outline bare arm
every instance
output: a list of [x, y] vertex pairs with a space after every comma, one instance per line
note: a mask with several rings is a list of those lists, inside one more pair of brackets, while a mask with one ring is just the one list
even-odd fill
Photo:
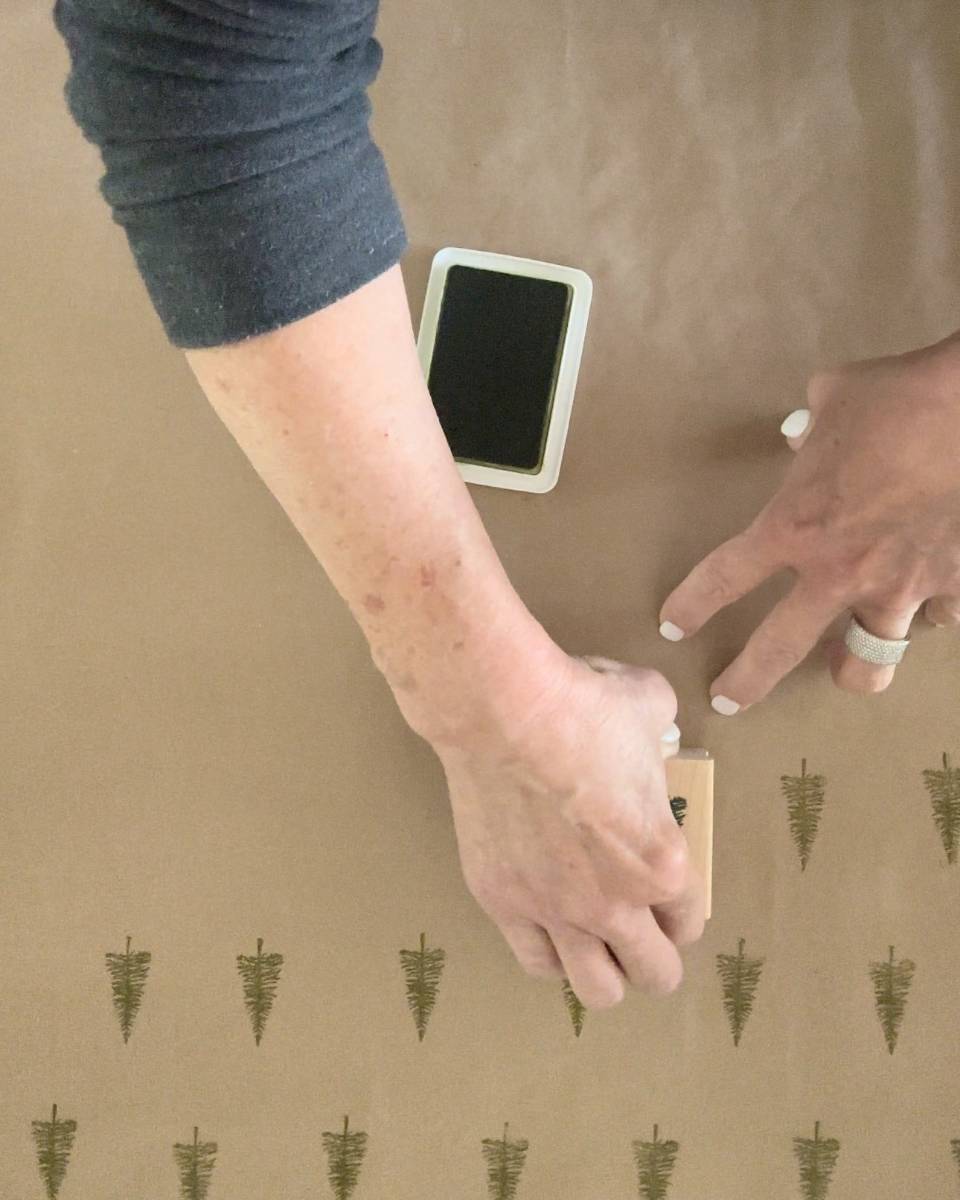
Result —
[[213, 406], [323, 566], [358, 621], [407, 721], [435, 744], [455, 742], [491, 723], [513, 722], [538, 695], [556, 684], [565, 657], [533, 618], [510, 585], [453, 460], [435, 414], [420, 369], [399, 267], [394, 267], [345, 299], [276, 331], [225, 346], [187, 351], [187, 360]]
[[529, 974], [567, 978], [584, 1005], [602, 1007], [621, 1001], [626, 983], [657, 991], [674, 989], [682, 972], [677, 946], [700, 936], [703, 900], [667, 800], [660, 739], [676, 712], [675, 695], [660, 674], [605, 660], [573, 660], [554, 644], [513, 591], [457, 470], [434, 412], [418, 362], [399, 268], [393, 268], [341, 301], [279, 330], [225, 346], [187, 351], [189, 363], [220, 416], [309, 545], [356, 616], [407, 720], [437, 751], [447, 776], [464, 879]]

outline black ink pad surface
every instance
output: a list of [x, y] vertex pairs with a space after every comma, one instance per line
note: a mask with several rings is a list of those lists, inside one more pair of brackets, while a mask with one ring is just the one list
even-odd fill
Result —
[[579, 270], [505, 255], [449, 248], [434, 257], [418, 342], [425, 377], [439, 420], [464, 478], [471, 482], [541, 492], [555, 486], [567, 430], [592, 289], [589, 277]]

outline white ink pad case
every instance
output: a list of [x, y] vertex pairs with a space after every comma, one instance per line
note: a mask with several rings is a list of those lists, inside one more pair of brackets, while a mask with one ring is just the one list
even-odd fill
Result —
[[581, 270], [503, 254], [451, 247], [440, 250], [433, 259], [418, 337], [419, 358], [441, 426], [465, 482], [539, 493], [551, 490], [557, 481], [570, 418], [592, 293], [592, 280]]

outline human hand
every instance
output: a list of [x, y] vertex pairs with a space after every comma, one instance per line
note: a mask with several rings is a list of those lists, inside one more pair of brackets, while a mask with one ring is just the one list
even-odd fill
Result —
[[[783, 568], [795, 575], [794, 587], [757, 628], [738, 657], [712, 682], [711, 694], [714, 710], [728, 716], [763, 699], [805, 657], [833, 620], [849, 609], [867, 631], [881, 638], [905, 639], [914, 615], [923, 604], [927, 619], [937, 625], [960, 625], [960, 332], [937, 343], [905, 354], [857, 362], [813, 375], [807, 389], [808, 409], [792, 414], [783, 428], [797, 454], [780, 489], [749, 527], [711, 552], [668, 597], [661, 611], [661, 633], [672, 641], [696, 633], [711, 617]], [[890, 685], [895, 667], [872, 665], [853, 656], [842, 644], [830, 646], [831, 675], [840, 687], [855, 692], [878, 692]]]
[[704, 926], [704, 890], [688, 860], [686, 844], [669, 806], [663, 760], [670, 752], [661, 741], [677, 710], [673, 690], [661, 674], [601, 658], [563, 658], [557, 675], [537, 706], [466, 746], [436, 748], [448, 782], [462, 870], [469, 890], [502, 932], [523, 969], [532, 976], [565, 978], [586, 1008], [605, 1008], [621, 1002], [628, 982], [644, 990], [666, 994], [676, 988], [683, 974], [678, 947], [699, 938]]

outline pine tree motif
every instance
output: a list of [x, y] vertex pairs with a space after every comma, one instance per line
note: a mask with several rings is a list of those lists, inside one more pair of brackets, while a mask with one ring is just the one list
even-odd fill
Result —
[[915, 963], [907, 959], [895, 961], [893, 945], [889, 949], [889, 959], [885, 962], [871, 962], [869, 968], [870, 977], [873, 983], [877, 1013], [881, 1024], [889, 1053], [893, 1055], [897, 1042], [900, 1028], [904, 1015], [907, 998], [915, 971]]
[[508, 1138], [508, 1123], [505, 1123], [502, 1139], [482, 1139], [482, 1153], [487, 1166], [487, 1183], [489, 1200], [515, 1200], [520, 1177], [524, 1166], [529, 1145], [527, 1140], [521, 1139], [512, 1140]]
[[670, 797], [669, 801], [672, 813], [679, 826], [683, 826], [688, 807], [688, 801], [683, 797], [678, 796], [676, 797]]
[[638, 1180], [638, 1194], [642, 1200], [665, 1200], [667, 1194], [679, 1149], [678, 1142], [671, 1140], [659, 1140], [659, 1127], [655, 1124], [653, 1128], [653, 1140], [649, 1142], [637, 1139], [632, 1144]]
[[424, 1038], [429, 1018], [435, 1005], [446, 955], [441, 947], [426, 949], [425, 934], [421, 932], [419, 950], [399, 950], [401, 965], [404, 973], [408, 1005], [412, 1013], [420, 1042]]
[[260, 1044], [266, 1022], [274, 1001], [283, 963], [283, 956], [278, 953], [262, 953], [263, 939], [258, 937], [256, 956], [237, 955], [237, 965], [243, 984], [244, 1003], [251, 1020], [256, 1044]]
[[335, 1200], [349, 1200], [357, 1184], [361, 1164], [366, 1150], [367, 1140], [367, 1133], [362, 1131], [350, 1131], [348, 1125], [348, 1116], [344, 1115], [343, 1131], [339, 1133], [325, 1131], [322, 1135], [323, 1145], [328, 1157], [328, 1176]]
[[951, 766], [948, 754], [944, 752], [942, 757], [943, 769], [928, 769], [923, 771], [923, 780], [931, 799], [934, 818], [949, 864], [957, 864], [960, 845], [960, 768]]
[[952, 1139], [950, 1144], [951, 1146], [951, 1151], [959, 1172], [960, 1172], [960, 1138], [956, 1139]]
[[803, 758], [800, 776], [781, 775], [781, 790], [788, 804], [790, 831], [798, 852], [802, 872], [806, 868], [817, 833], [824, 804], [826, 779], [820, 774], [808, 775], [806, 769], [807, 760]]
[[800, 1183], [803, 1200], [827, 1200], [829, 1185], [840, 1152], [840, 1143], [835, 1139], [824, 1139], [820, 1137], [820, 1125], [819, 1121], [814, 1124], [814, 1138], [797, 1137], [793, 1138], [793, 1146], [800, 1170]]
[[562, 981], [562, 992], [565, 1004], [576, 1036], [580, 1036], [582, 1029], [586, 1010], [573, 990], [568, 980], [565, 977]]
[[175, 1160], [178, 1167], [180, 1178], [180, 1189], [182, 1200], [204, 1200], [208, 1193], [218, 1147], [216, 1142], [199, 1142], [198, 1137], [198, 1126], [193, 1128], [193, 1141], [189, 1144], [176, 1143], [173, 1148]]
[[35, 1120], [31, 1122], [32, 1134], [36, 1148], [39, 1170], [48, 1200], [55, 1200], [65, 1177], [71, 1151], [73, 1147], [77, 1125], [75, 1120], [58, 1118], [57, 1105], [53, 1103], [51, 1121]]
[[131, 952], [131, 937], [127, 935], [125, 951], [121, 953], [109, 952], [105, 954], [107, 970], [110, 976], [113, 1004], [120, 1026], [124, 1042], [128, 1043], [135, 1017], [140, 1009], [152, 955], [147, 951]]
[[722, 984], [724, 1009], [728, 1017], [733, 1037], [734, 1045], [738, 1046], [746, 1022], [752, 1011], [755, 994], [765, 960], [761, 958], [749, 958], [744, 955], [745, 939], [740, 938], [737, 955], [721, 954], [716, 955], [717, 968]]

